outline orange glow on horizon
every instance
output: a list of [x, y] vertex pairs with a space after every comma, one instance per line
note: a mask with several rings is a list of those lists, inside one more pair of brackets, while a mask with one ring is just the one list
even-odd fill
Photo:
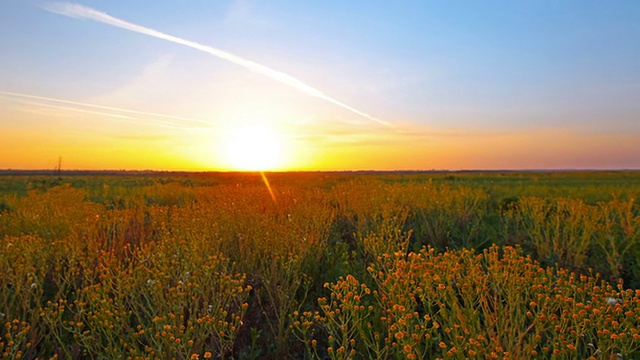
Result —
[[54, 169], [60, 156], [63, 170], [103, 170], [248, 171], [307, 171], [386, 170], [533, 169], [604, 169], [625, 168], [625, 164], [637, 164], [640, 139], [637, 135], [582, 133], [568, 129], [542, 129], [498, 134], [467, 130], [445, 132], [414, 127], [402, 133], [378, 129], [369, 131], [337, 127], [333, 124], [315, 124], [313, 128], [289, 127], [264, 121], [255, 123], [237, 122], [229, 129], [188, 129], [170, 133], [146, 133], [129, 130], [128, 134], [117, 133], [118, 128], [108, 128], [61, 130], [46, 122], [37, 123], [33, 120], [24, 125], [4, 129], [0, 150], [0, 169]]

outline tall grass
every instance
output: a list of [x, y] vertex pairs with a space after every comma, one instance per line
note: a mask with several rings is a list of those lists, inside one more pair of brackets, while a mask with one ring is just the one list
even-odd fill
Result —
[[[433, 176], [274, 174], [270, 179], [277, 201], [273, 201], [260, 178], [247, 175], [200, 176], [168, 178], [120, 178], [0, 179], [0, 254], [0, 356], [7, 358], [373, 358], [455, 358], [604, 357], [636, 353], [638, 346], [638, 293], [630, 289], [640, 284], [640, 210], [636, 201], [640, 179], [626, 173], [618, 175], [593, 175], [601, 184], [585, 175], [437, 175]], [[556, 196], [559, 187], [570, 189], [565, 196]]]
[[[303, 340], [311, 343], [312, 356], [320, 358], [325, 354], [333, 359], [372, 358], [384, 359], [393, 358], [546, 358], [567, 357], [574, 358], [607, 357], [634, 353], [640, 346], [638, 328], [640, 305], [640, 290], [624, 290], [621, 284], [616, 287], [588, 276], [545, 268], [510, 247], [500, 248], [494, 246], [480, 254], [467, 250], [438, 253], [433, 249], [425, 249], [407, 256], [400, 252], [382, 258], [379, 264], [368, 267], [375, 280], [375, 290], [350, 275], [326, 286], [331, 292], [330, 297], [320, 297], [317, 302], [322, 312], [314, 317], [304, 313], [297, 329], [304, 334], [313, 323], [324, 330], [326, 337], [319, 339], [307, 337]], [[326, 345], [326, 350], [317, 350], [319, 342]]]

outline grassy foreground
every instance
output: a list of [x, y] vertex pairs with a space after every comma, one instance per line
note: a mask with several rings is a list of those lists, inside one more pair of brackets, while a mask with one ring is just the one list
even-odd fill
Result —
[[300, 174], [267, 174], [277, 201], [272, 199], [259, 174], [147, 174], [135, 176], [2, 176], [0, 185], [0, 358], [86, 359], [147, 358], [169, 359], [216, 358], [256, 359], [311, 358], [351, 359], [488, 358], [598, 358], [637, 357], [640, 346], [640, 211], [640, 172], [596, 172], [592, 173]]

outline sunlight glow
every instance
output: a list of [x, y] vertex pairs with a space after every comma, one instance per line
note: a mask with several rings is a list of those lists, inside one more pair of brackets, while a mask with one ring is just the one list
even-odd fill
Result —
[[283, 152], [284, 140], [283, 136], [273, 127], [263, 122], [251, 122], [227, 128], [224, 132], [222, 151], [228, 166], [232, 170], [251, 171], [278, 170], [284, 165], [284, 156]]

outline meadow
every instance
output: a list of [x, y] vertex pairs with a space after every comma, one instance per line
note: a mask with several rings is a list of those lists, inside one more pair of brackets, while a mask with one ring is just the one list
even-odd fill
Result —
[[275, 198], [274, 202], [259, 173], [174, 174], [170, 173], [21, 175], [3, 174], [0, 184], [0, 357], [12, 359], [171, 359], [419, 359], [634, 358], [640, 355], [640, 172], [354, 173], [267, 173]]

